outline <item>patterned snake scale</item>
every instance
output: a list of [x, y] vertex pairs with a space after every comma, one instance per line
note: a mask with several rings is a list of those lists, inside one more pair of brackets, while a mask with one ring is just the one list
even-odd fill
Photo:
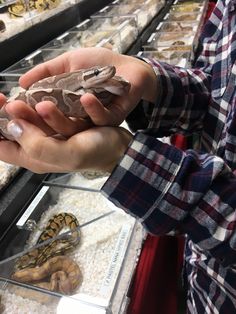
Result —
[[15, 270], [21, 270], [26, 268], [39, 266], [46, 262], [50, 258], [54, 256], [60, 255], [64, 255], [64, 253], [71, 250], [80, 243], [81, 234], [79, 228], [79, 223], [77, 219], [73, 214], [67, 213], [59, 213], [61, 214], [54, 215], [48, 222], [45, 228], [37, 240], [37, 244], [43, 243], [43, 242], [52, 238], [58, 235], [61, 230], [65, 227], [69, 227], [71, 234], [65, 238], [56, 239], [45, 246], [40, 247], [33, 250], [19, 258], [16, 263]]
[[54, 215], [48, 222], [44, 230], [40, 235], [38, 239], [37, 244], [41, 243], [58, 235], [61, 230], [65, 227], [69, 227], [71, 231], [70, 236], [65, 239], [56, 239], [45, 246], [41, 248], [35, 249], [26, 254], [17, 260], [14, 271], [11, 277], [14, 280], [25, 283], [31, 283], [36, 286], [47, 290], [54, 291], [68, 295], [73, 293], [82, 280], [82, 275], [79, 267], [75, 261], [69, 257], [63, 255], [68, 251], [74, 248], [80, 241], [81, 235], [79, 229], [79, 224], [75, 216], [69, 213], [59, 213], [61, 214]]
[[[107, 66], [98, 66], [86, 69], [82, 69], [74, 72], [65, 73], [46, 78], [39, 81], [30, 86], [28, 90], [24, 90], [10, 98], [8, 101], [21, 100], [27, 103], [34, 108], [37, 103], [48, 100], [53, 102], [66, 116], [71, 117], [87, 118], [87, 115], [80, 102], [80, 97], [87, 92], [94, 94], [105, 106], [109, 104], [114, 95], [121, 96], [128, 92], [130, 88], [130, 83], [121, 77], [115, 75], [116, 69], [113, 65]], [[3, 106], [0, 111], [0, 132], [3, 138], [10, 140], [15, 140], [7, 131], [7, 125], [10, 120], [10, 118], [5, 110], [5, 106]]]

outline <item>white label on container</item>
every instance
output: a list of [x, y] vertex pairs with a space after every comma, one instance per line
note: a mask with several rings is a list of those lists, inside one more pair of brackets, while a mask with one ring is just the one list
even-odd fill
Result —
[[109, 8], [109, 6], [105, 6], [104, 8], [99, 11], [99, 12], [103, 12]]
[[77, 29], [78, 28], [83, 25], [87, 23], [88, 21], [89, 23], [89, 19], [84, 20], [86, 21], [81, 22], [81, 23], [76, 25]]
[[25, 56], [25, 60], [27, 60], [27, 61], [31, 59], [42, 52], [41, 50], [38, 50], [34, 52], [26, 57]]
[[16, 225], [18, 228], [22, 228], [25, 224], [31, 214], [34, 210], [37, 205], [38, 205], [40, 201], [44, 196], [48, 190], [49, 188], [49, 186], [43, 186], [38, 193], [34, 199], [31, 203], [27, 208], [24, 213], [21, 217], [16, 224]]
[[69, 33], [67, 32], [65, 33], [55, 39], [60, 40], [66, 37], [66, 35], [67, 37]]
[[163, 20], [165, 20], [169, 17], [169, 13], [168, 13], [164, 16]]
[[163, 22], [159, 23], [160, 24], [156, 27], [156, 31], [157, 29], [158, 31], [163, 24]]
[[149, 44], [151, 42], [156, 34], [157, 33], [152, 33], [152, 34], [147, 41]]
[[110, 264], [103, 280], [102, 287], [101, 285], [100, 292], [101, 294], [107, 297], [107, 294], [113, 292], [114, 286], [119, 274], [126, 251], [128, 243], [128, 239], [130, 238], [131, 224], [127, 224], [122, 227], [122, 228], [117, 241], [112, 258], [111, 259]]

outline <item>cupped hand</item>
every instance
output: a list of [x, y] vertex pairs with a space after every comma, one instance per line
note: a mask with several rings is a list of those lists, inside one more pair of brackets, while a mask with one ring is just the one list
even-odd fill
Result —
[[8, 125], [8, 130], [15, 139], [15, 141], [0, 141], [0, 159], [8, 163], [14, 164], [25, 168], [37, 173], [56, 172], [68, 172], [86, 169], [112, 171], [115, 166], [123, 155], [129, 144], [132, 139], [132, 135], [127, 130], [120, 127], [94, 127], [81, 132], [67, 139], [57, 138], [48, 136], [43, 130], [25, 120], [19, 119], [14, 119]]
[[[93, 124], [101, 126], [118, 126], [135, 107], [140, 100], [144, 99], [151, 102], [155, 101], [157, 91], [156, 75], [150, 65], [134, 57], [119, 54], [105, 48], [84, 48], [68, 52], [35, 67], [21, 77], [19, 82], [22, 87], [26, 88], [35, 82], [43, 78], [54, 75], [86, 68], [98, 65], [114, 65], [117, 71], [117, 75], [121, 76], [132, 84], [129, 92], [123, 96], [114, 97], [113, 101], [106, 108], [92, 94], [81, 96], [81, 102], [84, 108]], [[61, 119], [57, 119], [58, 115], [55, 115], [57, 108], [53, 110], [43, 103], [36, 106], [36, 111], [41, 115], [45, 122], [59, 133], [63, 133], [62, 127], [64, 123], [68, 124], [68, 118]], [[67, 131], [70, 136], [74, 131], [73, 127], [71, 131]], [[82, 121], [76, 121], [79, 125]], [[86, 129], [84, 125], [81, 129]]]

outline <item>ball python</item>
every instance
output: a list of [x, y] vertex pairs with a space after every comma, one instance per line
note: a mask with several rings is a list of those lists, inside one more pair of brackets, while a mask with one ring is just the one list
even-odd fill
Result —
[[[47, 100], [54, 102], [61, 111], [68, 117], [75, 117], [86, 118], [87, 115], [80, 103], [80, 97], [84, 94], [88, 92], [93, 94], [105, 105], [109, 104], [113, 96], [116, 95], [121, 96], [130, 90], [130, 83], [121, 77], [116, 75], [115, 76], [116, 70], [115, 66], [110, 65], [106, 66], [97, 66], [87, 69], [83, 69], [73, 72], [65, 73], [45, 78], [33, 84], [26, 90], [20, 92], [9, 99], [8, 101], [17, 100], [21, 100], [27, 103], [33, 107], [39, 102]], [[7, 125], [10, 119], [3, 106], [0, 111], [0, 132], [3, 138], [10, 140], [15, 140], [7, 131]]]
[[58, 235], [61, 230], [65, 227], [69, 227], [71, 231], [71, 234], [65, 238], [57, 239], [44, 246], [34, 249], [16, 260], [15, 271], [21, 270], [23, 269], [36, 267], [41, 265], [47, 261], [50, 258], [57, 255], [62, 255], [71, 250], [80, 242], [81, 234], [79, 228], [78, 230], [79, 224], [77, 218], [73, 214], [67, 213], [59, 213], [50, 218], [45, 228], [40, 235], [36, 243], [39, 244]]
[[35, 10], [40, 13], [44, 11], [52, 9], [56, 7], [60, 4], [60, 0], [30, 0], [27, 2], [26, 2], [23, 0], [19, 0], [14, 3], [9, 5], [8, 8], [8, 12], [11, 18], [18, 18], [23, 17], [26, 12], [31, 10]]
[[[64, 256], [56, 256], [49, 259], [43, 264], [40, 267], [23, 269], [16, 272], [12, 275], [12, 279], [20, 282], [27, 283], [32, 283], [38, 287], [52, 291], [56, 291], [67, 295], [72, 294], [81, 282], [81, 272], [79, 266], [71, 258]], [[50, 277], [50, 281], [41, 281], [46, 279]]]

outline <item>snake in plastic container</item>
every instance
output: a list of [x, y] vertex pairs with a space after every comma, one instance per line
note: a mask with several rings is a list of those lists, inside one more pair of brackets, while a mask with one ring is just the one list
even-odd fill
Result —
[[[57, 291], [66, 294], [71, 294], [79, 284], [81, 281], [81, 274], [79, 266], [71, 258], [63, 255], [74, 248], [79, 244], [81, 236], [78, 221], [74, 215], [70, 213], [59, 213], [50, 218], [45, 228], [37, 240], [37, 244], [39, 244], [58, 235], [61, 230], [65, 227], [68, 227], [71, 231], [70, 236], [62, 237], [60, 239], [56, 239], [44, 246], [31, 250], [16, 261], [15, 270], [12, 275], [12, 279], [26, 283], [33, 283], [39, 287], [53, 291]], [[49, 282], [45, 281], [49, 278]]]
[[[87, 118], [87, 115], [80, 102], [80, 97], [86, 93], [93, 93], [102, 103], [105, 106], [109, 104], [114, 96], [121, 96], [128, 92], [130, 88], [130, 83], [126, 80], [119, 76], [115, 75], [117, 69], [112, 64], [107, 66], [96, 66], [91, 68], [78, 70], [78, 71], [60, 74], [45, 78], [35, 83], [28, 88], [11, 97], [8, 101], [21, 100], [27, 103], [34, 108], [36, 104], [42, 101], [51, 101], [68, 117]], [[10, 120], [10, 118], [5, 110], [5, 106], [3, 106], [0, 111], [0, 132], [3, 138], [10, 140], [15, 140], [7, 131], [7, 125]]]

